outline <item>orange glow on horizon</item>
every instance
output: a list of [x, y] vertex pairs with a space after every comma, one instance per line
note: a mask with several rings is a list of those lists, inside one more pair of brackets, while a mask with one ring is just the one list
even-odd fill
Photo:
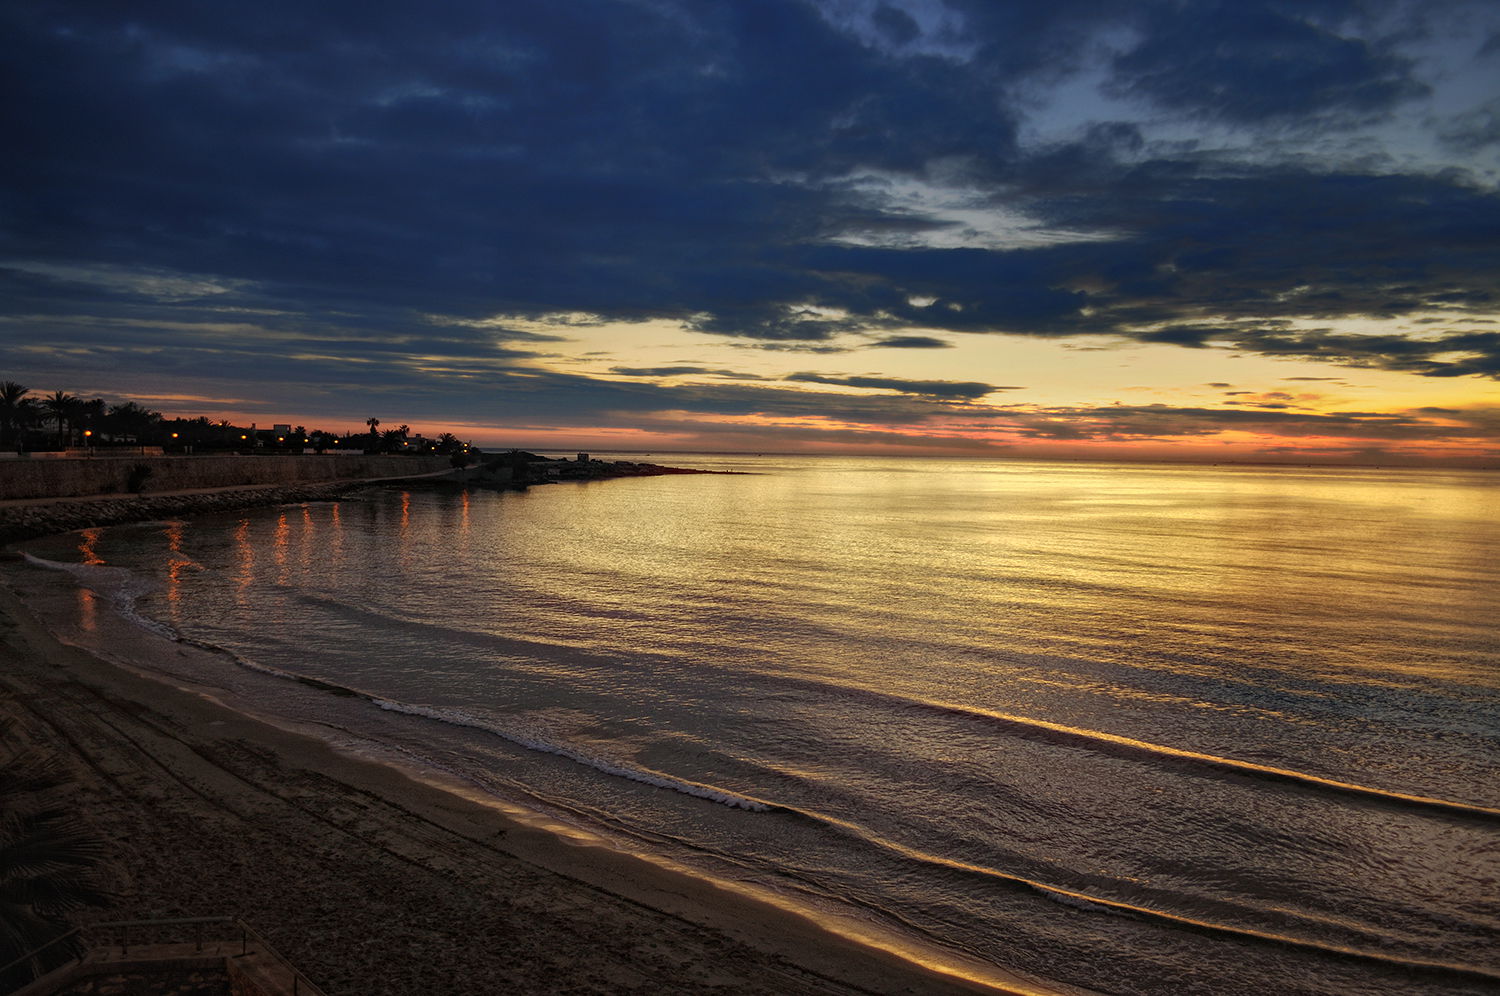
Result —
[[[999, 410], [977, 403], [971, 416], [962, 406], [920, 421], [860, 423], [819, 416], [720, 415], [688, 411], [631, 413], [632, 424], [549, 425], [525, 419], [491, 421], [433, 418], [413, 429], [431, 438], [448, 431], [491, 452], [508, 449], [691, 452], [773, 452], [822, 454], [989, 456], [1015, 458], [1193, 462], [1378, 463], [1500, 467], [1500, 444], [1473, 434], [1473, 428], [1448, 415], [1422, 414], [1424, 425], [1455, 430], [1449, 438], [1403, 439], [1357, 434], [1342, 435], [1285, 434], [1237, 429], [1211, 431], [1167, 425], [1158, 436], [1112, 436], [1089, 415], [1075, 416], [1065, 410], [1050, 418], [1046, 409], [1018, 405]], [[261, 412], [218, 413], [238, 425], [271, 419], [354, 436], [366, 435], [365, 419]], [[1069, 429], [1094, 434], [1096, 438], [1065, 438]], [[1319, 415], [1312, 408], [1288, 414]]]

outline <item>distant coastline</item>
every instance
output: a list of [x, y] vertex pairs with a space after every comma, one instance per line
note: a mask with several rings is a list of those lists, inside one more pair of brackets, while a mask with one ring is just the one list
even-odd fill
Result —
[[[0, 501], [0, 546], [73, 530], [223, 511], [311, 501], [329, 501], [356, 489], [384, 486], [509, 489], [567, 481], [603, 480], [628, 477], [735, 473], [619, 461], [560, 461], [524, 454], [534, 460], [535, 474], [516, 476], [504, 455], [488, 464], [465, 470], [432, 471], [422, 457], [379, 457], [384, 475], [301, 483], [260, 483], [221, 487], [175, 488], [157, 494], [117, 491], [86, 495], [63, 493]], [[243, 468], [275, 472], [278, 459], [303, 467], [318, 457], [288, 457], [284, 458], [225, 458]], [[216, 458], [171, 456], [154, 458], [147, 466], [200, 462]], [[52, 470], [68, 470], [70, 464], [85, 462], [96, 465], [107, 461], [57, 461], [33, 464]], [[389, 471], [409, 465], [414, 474], [393, 476]], [[327, 457], [336, 462], [358, 461], [359, 457]]]

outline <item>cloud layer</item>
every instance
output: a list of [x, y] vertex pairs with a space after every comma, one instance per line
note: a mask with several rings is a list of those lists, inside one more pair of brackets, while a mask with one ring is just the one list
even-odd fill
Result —
[[[128, 6], [39, 1], [0, 10], [5, 131], [16, 154], [0, 157], [0, 339], [18, 376], [110, 371], [162, 385], [176, 376], [298, 385], [334, 410], [375, 394], [449, 400], [477, 420], [503, 417], [522, 399], [536, 417], [672, 410], [749, 416], [787, 410], [798, 383], [850, 389], [840, 401], [821, 389], [797, 404], [860, 408], [979, 401], [1004, 374], [908, 375], [902, 357], [941, 356], [974, 336], [1174, 346], [1446, 379], [1500, 379], [1500, 202], [1495, 100], [1480, 83], [1500, 70], [1500, 13], [1484, 3], [1274, 2], [996, 4], [987, 0], [728, 4], [592, 0], [560, 5], [267, 3], [246, 7], [170, 2]], [[547, 364], [554, 339], [527, 323], [564, 313], [597, 322], [676, 322], [685, 343], [739, 344], [765, 356], [860, 355], [858, 368], [738, 375], [711, 362], [617, 363], [613, 378], [561, 373]], [[1081, 404], [1023, 428], [1040, 435], [1106, 423], [1127, 436], [1162, 413], [1096, 412]], [[1177, 424], [1241, 426], [1244, 416], [1180, 407]], [[734, 398], [683, 378], [734, 379]]]

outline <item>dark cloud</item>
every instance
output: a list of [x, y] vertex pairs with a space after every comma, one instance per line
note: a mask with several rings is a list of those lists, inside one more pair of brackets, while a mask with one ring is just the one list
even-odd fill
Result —
[[1500, 143], [1500, 98], [1496, 98], [1466, 112], [1449, 117], [1440, 126], [1438, 134], [1440, 139], [1451, 147], [1463, 152], [1472, 152]]
[[761, 351], [803, 353], [823, 355], [830, 355], [851, 352], [853, 348], [845, 346], [808, 343], [802, 342], [762, 342], [736, 344], [743, 348], [757, 349]]
[[1483, 423], [1484, 413], [1476, 413], [1459, 426], [1437, 423], [1417, 413], [1342, 412], [1323, 414], [1260, 409], [1213, 409], [1161, 405], [1062, 407], [1013, 415], [1021, 432], [1028, 437], [1067, 440], [1125, 441], [1132, 439], [1167, 439], [1211, 436], [1227, 430], [1245, 430], [1285, 436], [1416, 441], [1447, 440], [1481, 440], [1492, 437], [1494, 431]]
[[639, 377], [666, 377], [692, 374], [746, 380], [764, 380], [769, 379], [761, 375], [742, 373], [724, 369], [715, 369], [690, 365], [678, 365], [680, 366], [636, 367], [615, 366], [610, 368], [610, 372], [624, 376]]
[[899, 45], [911, 42], [920, 35], [920, 28], [912, 17], [904, 11], [889, 4], [881, 3], [872, 16], [873, 23], [890, 42]]
[[783, 378], [789, 381], [867, 388], [894, 390], [904, 393], [932, 397], [956, 399], [976, 399], [997, 391], [1020, 390], [1023, 388], [1010, 386], [997, 386], [975, 382], [964, 382], [921, 380], [868, 376], [833, 377], [809, 373], [795, 373]]
[[1320, 19], [1314, 8], [1211, 0], [1182, 7], [1155, 6], [1146, 17], [1141, 42], [1114, 60], [1112, 86], [1117, 93], [1146, 98], [1162, 106], [1213, 119], [1242, 124], [1321, 116], [1372, 116], [1429, 91], [1414, 75], [1414, 60], [1397, 55], [1378, 41], [1346, 36]]
[[[1446, 7], [1322, 1], [1314, 4], [950, 0], [962, 38], [933, 38], [895, 4], [879, 4], [858, 33], [838, 27], [837, 7], [783, 0], [744, 5], [586, 0], [563, 5], [262, 2], [258, 5], [34, 3], [0, 5], [0, 120], [10, 152], [0, 162], [0, 347], [48, 376], [129, 370], [137, 377], [238, 379], [325, 400], [407, 395], [418, 405], [465, 404], [492, 414], [524, 405], [559, 418], [698, 403], [717, 413], [761, 402], [737, 396], [538, 373], [550, 335], [494, 321], [573, 313], [575, 323], [667, 318], [748, 349], [829, 355], [861, 348], [942, 349], [944, 333], [1129, 339], [1450, 377], [1500, 377], [1496, 334], [1459, 331], [1500, 303], [1500, 196], [1461, 172], [1356, 169], [1308, 156], [1246, 158], [1152, 140], [1136, 121], [1093, 121], [1042, 147], [1017, 139], [1039, 95], [1091, 68], [1106, 43], [1127, 45], [1104, 67], [1114, 92], [1142, 103], [1143, 116], [1215, 121], [1239, 143], [1312, 128], [1338, 136], [1423, 94], [1425, 84], [1400, 46]], [[765, 403], [838, 405], [861, 417], [926, 417], [936, 400], [967, 401], [999, 388], [968, 382], [836, 377], [823, 383], [885, 387], [911, 396], [870, 402], [761, 390]], [[1017, 234], [944, 249], [961, 224], [901, 199], [904, 184], [926, 184], [973, 212], [1002, 211]], [[1361, 336], [1335, 331], [1344, 318], [1425, 318], [1451, 314], [1450, 331]], [[1437, 126], [1451, 149], [1490, 148], [1495, 107], [1491, 103]], [[690, 366], [615, 369], [626, 376], [748, 377]], [[1400, 33], [1372, 26], [1395, 10]]]
[[1242, 333], [1235, 337], [1235, 348], [1263, 354], [1323, 359], [1354, 366], [1404, 371], [1432, 377], [1451, 377], [1469, 375], [1500, 377], [1500, 332], [1455, 333], [1433, 339], [1416, 339], [1395, 335], [1352, 335], [1315, 331], [1299, 333]]
[[864, 326], [857, 320], [829, 320], [816, 317], [814, 313], [804, 312], [781, 306], [772, 305], [761, 307], [726, 309], [716, 314], [691, 320], [688, 325], [693, 331], [772, 341], [825, 342], [841, 333], [858, 331]]
[[1165, 343], [1203, 349], [1209, 339], [1222, 336], [1222, 330], [1175, 326], [1142, 332], [1133, 337], [1140, 342]]
[[952, 348], [954, 343], [933, 337], [914, 335], [905, 335], [901, 336], [891, 336], [879, 339], [870, 343], [870, 348], [934, 349]]

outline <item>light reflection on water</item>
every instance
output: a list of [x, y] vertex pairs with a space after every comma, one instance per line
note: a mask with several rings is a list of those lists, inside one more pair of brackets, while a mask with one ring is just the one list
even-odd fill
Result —
[[[1393, 793], [1497, 807], [1497, 620], [1500, 616], [1500, 528], [1487, 474], [787, 458], [699, 460], [758, 476], [672, 477], [535, 488], [526, 494], [381, 492], [364, 499], [197, 520], [166, 530], [120, 529], [78, 540], [76, 555], [162, 577], [173, 625], [257, 663], [382, 697], [389, 708], [242, 674], [244, 693], [419, 755], [476, 783], [626, 840], [859, 909], [997, 962], [1115, 992], [1167, 991], [1149, 980], [1182, 981], [1178, 990], [1361, 992], [1390, 983], [1377, 962], [1326, 955], [1331, 946], [1500, 972], [1492, 947], [1500, 909], [1476, 884], [1499, 873], [1495, 822], [1380, 796]], [[698, 786], [784, 808], [751, 814], [683, 792]], [[1482, 991], [1493, 983], [1446, 975], [1421, 980], [1433, 992]], [[1166, 915], [1217, 926], [1184, 935]], [[1307, 776], [1265, 779], [1235, 762]], [[1242, 939], [1257, 933], [1287, 938], [1279, 947]], [[1045, 883], [1051, 899], [1015, 882]]]
[[79, 539], [78, 548], [79, 562], [88, 565], [99, 565], [104, 563], [103, 559], [97, 554], [97, 545], [103, 531], [102, 528], [90, 528], [79, 531], [78, 535]]

